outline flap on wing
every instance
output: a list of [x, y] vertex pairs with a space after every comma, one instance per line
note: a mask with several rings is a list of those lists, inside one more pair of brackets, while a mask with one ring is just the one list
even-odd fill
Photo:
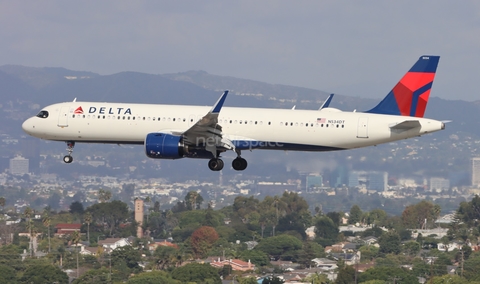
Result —
[[407, 120], [399, 123], [390, 124], [389, 126], [392, 130], [393, 129], [407, 130], [422, 126], [418, 120]]

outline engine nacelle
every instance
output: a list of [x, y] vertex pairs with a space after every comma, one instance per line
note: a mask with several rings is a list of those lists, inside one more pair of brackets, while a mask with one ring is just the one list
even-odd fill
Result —
[[145, 143], [145, 150], [146, 154], [149, 158], [162, 159], [179, 159], [184, 157], [185, 148], [183, 142], [182, 137], [168, 134], [160, 133], [150, 133], [146, 136]]

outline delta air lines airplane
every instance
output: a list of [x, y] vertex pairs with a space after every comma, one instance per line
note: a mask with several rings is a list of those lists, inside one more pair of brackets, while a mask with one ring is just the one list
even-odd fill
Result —
[[423, 118], [440, 56], [422, 56], [380, 103], [370, 110], [363, 112], [343, 112], [337, 109], [328, 107], [332, 94], [319, 110], [276, 109], [256, 108], [223, 107], [228, 91], [223, 93], [213, 107], [178, 105], [131, 104], [119, 103], [83, 102], [76, 101], [54, 104], [43, 108], [37, 115], [26, 120], [22, 126], [23, 130], [30, 135], [41, 139], [66, 142], [68, 154], [63, 158], [65, 163], [71, 163], [74, 145], [78, 142], [91, 143], [132, 144], [143, 145], [148, 158], [161, 159], [198, 158], [209, 159], [208, 166], [212, 171], [220, 171], [224, 165], [220, 154], [230, 150], [236, 152], [237, 156], [232, 163], [233, 169], [239, 171], [245, 170], [248, 162], [240, 156], [243, 150], [261, 149], [291, 151], [329, 151], [351, 149], [375, 145], [414, 137], [445, 129], [444, 122]]

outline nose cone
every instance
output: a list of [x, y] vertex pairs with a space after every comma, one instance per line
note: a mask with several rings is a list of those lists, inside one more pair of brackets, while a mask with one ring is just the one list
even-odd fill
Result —
[[35, 126], [33, 120], [33, 118], [28, 118], [22, 125], [22, 127], [23, 131], [30, 135], [32, 135], [33, 134], [35, 130]]

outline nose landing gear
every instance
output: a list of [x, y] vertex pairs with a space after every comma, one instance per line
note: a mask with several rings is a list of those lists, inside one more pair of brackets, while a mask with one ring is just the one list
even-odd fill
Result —
[[73, 161], [73, 157], [71, 155], [73, 151], [74, 145], [75, 147], [75, 142], [71, 141], [68, 141], [66, 142], [67, 146], [68, 155], [67, 155], [63, 157], [63, 161], [66, 163], [72, 163]]

